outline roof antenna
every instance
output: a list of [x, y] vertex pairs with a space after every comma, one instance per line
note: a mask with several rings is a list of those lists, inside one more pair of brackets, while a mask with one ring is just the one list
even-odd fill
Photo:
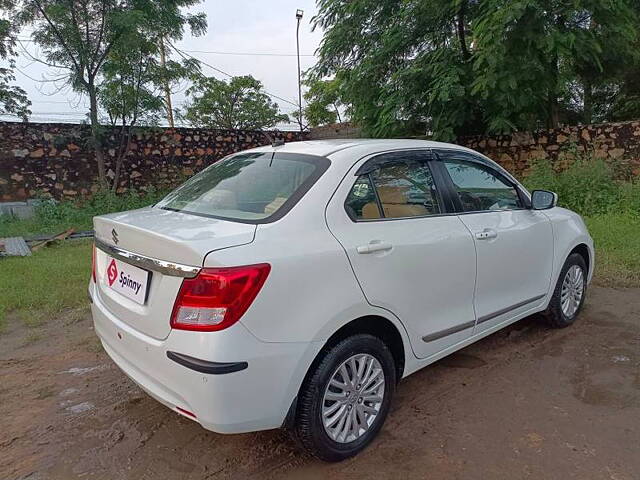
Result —
[[285, 141], [281, 139], [275, 139], [266, 131], [262, 129], [258, 130], [264, 135], [272, 146], [273, 147], [277, 147], [281, 146], [285, 144]]

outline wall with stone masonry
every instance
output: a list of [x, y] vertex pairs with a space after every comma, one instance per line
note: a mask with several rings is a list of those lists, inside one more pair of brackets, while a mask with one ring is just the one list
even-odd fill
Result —
[[360, 128], [353, 124], [348, 122], [341, 123], [338, 123], [325, 125], [318, 127], [311, 128], [309, 134], [310, 140], [335, 139], [339, 139], [358, 138], [362, 136]]
[[469, 147], [482, 153], [496, 161], [518, 177], [525, 177], [532, 165], [539, 159], [549, 159], [556, 170], [561, 170], [569, 166], [577, 154], [586, 152], [611, 164], [615, 172], [621, 177], [640, 176], [640, 121], [574, 126], [555, 129], [495, 136], [475, 136], [459, 138], [456, 143]]
[[[527, 174], [534, 163], [540, 159], [548, 159], [557, 170], [561, 170], [569, 166], [577, 154], [587, 152], [610, 163], [619, 176], [625, 178], [631, 176], [640, 177], [640, 121], [594, 125], [573, 126], [549, 130], [543, 130], [532, 132], [520, 132], [510, 135], [478, 136], [462, 137], [453, 142], [481, 152], [498, 162], [514, 174], [521, 178]], [[311, 129], [310, 139], [361, 137], [361, 131], [351, 123], [341, 123]]]
[[[43, 194], [59, 199], [87, 196], [96, 190], [97, 165], [89, 141], [89, 126], [83, 125], [0, 122], [0, 202], [21, 200]], [[265, 135], [256, 131], [234, 131], [178, 128], [174, 129], [159, 128], [148, 128], [132, 136], [131, 149], [124, 161], [118, 191], [124, 192], [130, 189], [143, 190], [153, 187], [159, 189], [169, 188], [177, 185], [196, 172], [228, 154], [269, 143]], [[296, 141], [306, 137], [298, 132], [268, 132], [275, 140]], [[107, 168], [110, 178], [114, 177], [116, 144], [107, 149]], [[116, 137], [111, 136], [109, 141], [114, 142]]]
[[[95, 191], [96, 163], [89, 145], [89, 128], [84, 125], [0, 122], [0, 202], [24, 200], [42, 194], [47, 194], [57, 199], [86, 196]], [[511, 135], [461, 137], [455, 142], [483, 153], [498, 162], [519, 177], [525, 176], [535, 161], [546, 158], [559, 170], [568, 166], [576, 152], [591, 152], [595, 157], [605, 159], [623, 176], [633, 175], [640, 178], [640, 121], [618, 123], [564, 127], [559, 129], [515, 133]], [[152, 187], [161, 189], [173, 187], [203, 168], [228, 154], [269, 143], [264, 135], [254, 131], [232, 131], [197, 129], [145, 129], [133, 136], [130, 153], [125, 160], [118, 190], [123, 193], [129, 189], [144, 190]], [[339, 138], [360, 136], [357, 128], [347, 124], [314, 129], [307, 135], [296, 132], [271, 132], [272, 138], [289, 142], [309, 138]], [[112, 177], [115, 160], [115, 148], [107, 149], [107, 169]]]

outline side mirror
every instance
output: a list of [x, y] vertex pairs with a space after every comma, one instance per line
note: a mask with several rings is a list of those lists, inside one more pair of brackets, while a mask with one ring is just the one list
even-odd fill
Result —
[[558, 195], [554, 192], [543, 190], [533, 190], [531, 197], [531, 204], [533, 210], [544, 210], [553, 208], [557, 205]]

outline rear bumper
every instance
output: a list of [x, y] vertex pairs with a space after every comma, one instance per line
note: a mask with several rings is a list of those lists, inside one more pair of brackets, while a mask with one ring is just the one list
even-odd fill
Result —
[[[308, 367], [321, 345], [314, 343], [270, 343], [258, 341], [240, 322], [228, 329], [218, 332], [197, 332], [173, 330], [165, 340], [158, 340], [145, 335], [115, 317], [104, 307], [92, 283], [90, 287], [91, 307], [95, 329], [106, 351], [119, 368], [151, 396], [176, 412], [200, 423], [204, 428], [220, 433], [237, 433], [281, 427]], [[185, 414], [184, 410], [194, 413], [195, 418]]]

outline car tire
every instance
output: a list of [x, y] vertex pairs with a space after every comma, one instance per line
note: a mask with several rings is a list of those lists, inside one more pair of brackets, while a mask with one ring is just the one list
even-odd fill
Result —
[[[588, 270], [584, 259], [580, 254], [574, 253], [567, 258], [558, 278], [552, 297], [548, 306], [544, 313], [547, 323], [554, 328], [564, 328], [574, 323], [584, 304], [587, 291], [587, 281]], [[576, 303], [577, 290], [581, 292], [579, 298]]]
[[[344, 339], [323, 351], [307, 375], [299, 393], [293, 433], [295, 438], [302, 447], [316, 457], [324, 461], [337, 462], [355, 455], [364, 449], [378, 434], [387, 416], [396, 385], [396, 371], [393, 357], [388, 347], [378, 338], [369, 334], [357, 334]], [[381, 399], [376, 404], [366, 399]], [[341, 429], [342, 417], [346, 418]], [[383, 386], [378, 385], [382, 377]], [[379, 371], [379, 376], [373, 376]], [[330, 426], [325, 428], [325, 422]], [[339, 420], [334, 419], [340, 415]]]

